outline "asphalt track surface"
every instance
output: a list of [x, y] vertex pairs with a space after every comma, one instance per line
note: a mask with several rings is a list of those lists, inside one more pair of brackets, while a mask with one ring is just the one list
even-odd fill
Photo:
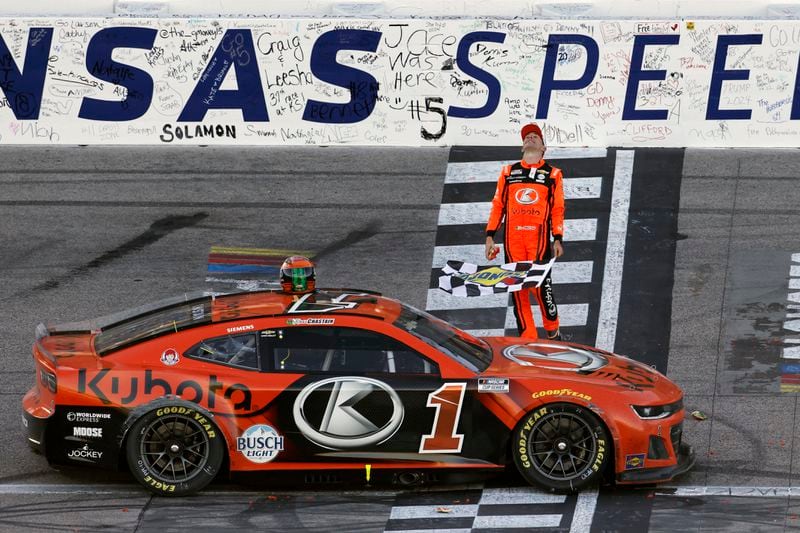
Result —
[[[707, 420], [686, 419], [684, 439], [695, 445], [698, 461], [693, 472], [658, 489], [621, 490], [607, 487], [565, 498], [529, 491], [513, 474], [487, 482], [437, 486], [411, 490], [388, 486], [327, 487], [323, 482], [300, 488], [278, 481], [215, 484], [199, 496], [181, 499], [153, 498], [126, 475], [53, 468], [26, 447], [20, 421], [20, 399], [33, 381], [30, 347], [36, 323], [91, 318], [194, 289], [223, 289], [206, 271], [211, 246], [313, 251], [322, 285], [373, 288], [425, 309], [450, 150], [397, 148], [282, 148], [0, 147], [0, 284], [0, 396], [0, 531], [182, 531], [203, 526], [206, 530], [363, 531], [452, 529], [564, 531], [783, 531], [800, 530], [800, 427], [797, 392], [792, 392], [780, 348], [798, 335], [782, 328], [787, 316], [792, 254], [800, 254], [800, 189], [797, 185], [800, 152], [723, 150], [636, 151], [637, 161], [683, 161], [671, 192], [647, 184], [647, 175], [633, 173], [644, 203], [630, 216], [628, 235], [649, 233], [648, 213], [676, 216], [675, 230], [626, 255], [618, 329], [618, 342], [644, 341], [645, 332], [629, 330], [635, 314], [667, 316], [669, 322], [652, 335], [668, 337], [668, 344], [650, 354], [685, 391], [687, 411], [702, 410]], [[656, 268], [671, 293], [671, 309], [649, 309], [641, 280], [651, 271], [643, 257], [667, 249], [670, 260]], [[679, 186], [679, 203], [670, 211], [661, 202]], [[644, 306], [625, 310], [625, 301], [638, 299]]]

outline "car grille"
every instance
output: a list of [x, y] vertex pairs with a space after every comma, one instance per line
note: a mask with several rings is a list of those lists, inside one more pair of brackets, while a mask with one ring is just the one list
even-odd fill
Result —
[[677, 456], [680, 447], [682, 435], [682, 422], [670, 428], [670, 435], [672, 447], [674, 452]]

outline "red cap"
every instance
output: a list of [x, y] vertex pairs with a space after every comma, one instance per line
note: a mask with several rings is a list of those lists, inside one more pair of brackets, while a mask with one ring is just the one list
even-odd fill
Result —
[[531, 133], [536, 133], [544, 143], [544, 140], [541, 128], [535, 123], [530, 123], [523, 126], [521, 132], [521, 136], [523, 141], [527, 135]]

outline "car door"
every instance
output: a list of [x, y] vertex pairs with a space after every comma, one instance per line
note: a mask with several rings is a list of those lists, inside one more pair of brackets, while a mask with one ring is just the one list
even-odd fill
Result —
[[463, 408], [467, 382], [444, 382], [435, 362], [391, 336], [364, 328], [335, 326], [307, 326], [303, 325], [271, 330], [262, 336], [262, 353], [267, 355], [267, 371], [274, 373], [295, 373], [303, 375], [281, 396], [279, 409], [282, 427], [295, 429], [287, 435], [309, 461], [343, 460], [348, 461], [441, 461], [461, 454], [466, 432], [472, 431], [470, 410]]

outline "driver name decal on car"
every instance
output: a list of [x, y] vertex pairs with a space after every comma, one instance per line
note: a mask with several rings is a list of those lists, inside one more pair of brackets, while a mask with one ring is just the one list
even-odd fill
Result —
[[307, 319], [295, 318], [287, 319], [287, 325], [335, 325], [335, 319], [331, 318], [311, 318]]

